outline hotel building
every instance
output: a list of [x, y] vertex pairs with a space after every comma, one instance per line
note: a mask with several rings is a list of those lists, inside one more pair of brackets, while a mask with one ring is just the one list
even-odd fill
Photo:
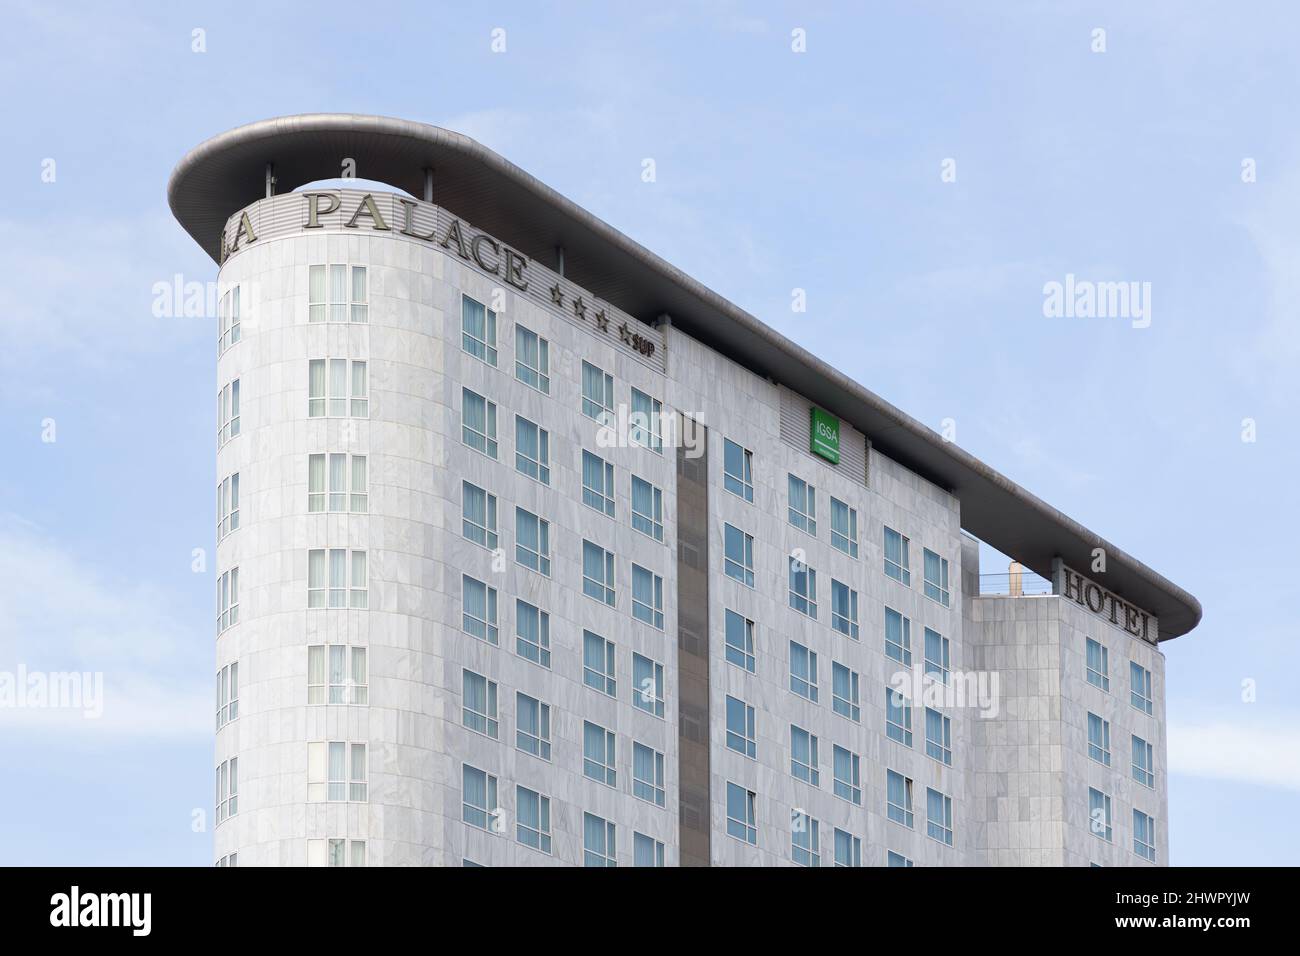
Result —
[[[324, 113], [262, 121], [218, 135], [184, 156], [168, 184], [171, 207], [184, 228], [218, 264], [215, 850], [218, 865], [1150, 865], [1168, 862], [1162, 642], [1192, 630], [1201, 614], [1195, 598], [480, 144], [446, 129], [380, 117]], [[996, 589], [979, 566], [979, 541], [1018, 561]], [[362, 178], [351, 188], [314, 188], [347, 170]]]

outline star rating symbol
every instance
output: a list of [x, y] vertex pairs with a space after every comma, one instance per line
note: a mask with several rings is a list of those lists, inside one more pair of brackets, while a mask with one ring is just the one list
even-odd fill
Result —
[[575, 315], [581, 319], [585, 319], [586, 315], [586, 306], [580, 295], [573, 303], [573, 310]]
[[554, 304], [562, 306], [564, 299], [563, 292], [557, 283], [550, 288], [551, 297]]
[[595, 316], [595, 321], [598, 327], [602, 331], [607, 330], [608, 317], [604, 309], [601, 309]]

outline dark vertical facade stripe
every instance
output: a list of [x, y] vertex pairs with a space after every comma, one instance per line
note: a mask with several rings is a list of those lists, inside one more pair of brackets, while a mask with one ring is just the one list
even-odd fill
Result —
[[677, 451], [677, 589], [678, 676], [679, 832], [680, 862], [681, 866], [709, 866], [711, 862], [710, 738], [708, 536], [708, 481], [707, 430], [697, 422], [688, 422], [683, 428], [694, 428], [695, 441], [679, 443]]

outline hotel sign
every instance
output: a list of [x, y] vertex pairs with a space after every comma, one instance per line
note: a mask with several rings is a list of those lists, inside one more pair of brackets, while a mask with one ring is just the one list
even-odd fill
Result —
[[1153, 644], [1158, 643], [1154, 632], [1159, 629], [1151, 615], [1128, 602], [1067, 566], [1058, 558], [1053, 561], [1053, 590], [1055, 594], [1074, 601], [1094, 614], [1134, 636]]
[[840, 459], [840, 422], [838, 418], [814, 405], [810, 411], [810, 452], [838, 465]]

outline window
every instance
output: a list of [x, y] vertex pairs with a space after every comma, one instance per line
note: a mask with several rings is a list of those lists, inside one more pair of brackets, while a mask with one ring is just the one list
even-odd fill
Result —
[[551, 664], [551, 655], [549, 637], [549, 614], [529, 603], [517, 598], [516, 605], [516, 654], [547, 669]]
[[221, 296], [219, 311], [219, 355], [239, 341], [241, 336], [240, 295], [240, 286], [236, 285]]
[[664, 755], [643, 744], [633, 742], [633, 795], [662, 807], [665, 803], [664, 772]]
[[855, 640], [859, 639], [858, 598], [858, 592], [850, 588], [844, 583], [832, 578], [832, 593], [831, 622], [833, 628]]
[[1130, 666], [1130, 687], [1131, 691], [1130, 700], [1132, 706], [1148, 715], [1153, 714], [1152, 684], [1150, 671], [1131, 661]]
[[1154, 771], [1153, 748], [1152, 744], [1135, 735], [1131, 737], [1132, 753], [1132, 776], [1135, 781], [1149, 788], [1154, 788]]
[[949, 683], [950, 669], [950, 640], [928, 627], [924, 629], [924, 673], [935, 678], [945, 685]]
[[1110, 736], [1110, 723], [1096, 714], [1089, 712], [1087, 717], [1088, 757], [1108, 767], [1111, 763]]
[[367, 648], [340, 644], [308, 646], [308, 704], [364, 705], [368, 702]]
[[332, 838], [330, 839], [308, 839], [307, 844], [307, 867], [366, 867], [366, 841]]
[[832, 662], [832, 689], [833, 693], [832, 704], [834, 712], [854, 721], [860, 721], [859, 684], [859, 675], [844, 665], [837, 662]]
[[1093, 834], [1108, 842], [1112, 840], [1111, 803], [1111, 797], [1094, 788], [1089, 788], [1089, 806], [1090, 828]]
[[497, 590], [467, 575], [462, 575], [463, 629], [471, 635], [492, 645], [498, 645], [497, 606]]
[[308, 744], [308, 780], [307, 797], [310, 802], [367, 802], [367, 745], [363, 743], [350, 743], [342, 741], [312, 742]]
[[756, 758], [756, 734], [755, 709], [738, 698], [727, 696], [725, 703], [726, 733], [726, 747], [750, 758]]
[[906, 586], [910, 587], [909, 547], [909, 539], [892, 529], [884, 527], [884, 569], [886, 574]]
[[634, 529], [662, 543], [664, 535], [662, 490], [645, 480], [633, 475], [631, 481], [632, 525]]
[[232, 757], [219, 765], [216, 771], [216, 821], [218, 825], [238, 812], [238, 757]]
[[367, 456], [333, 453], [309, 455], [308, 482], [308, 509], [309, 513], [330, 512], [363, 514], [368, 512]]
[[517, 842], [547, 854], [551, 853], [552, 842], [550, 816], [550, 798], [522, 786], [516, 786], [517, 819]]
[[926, 752], [928, 756], [951, 767], [952, 761], [951, 738], [951, 718], [928, 706], [925, 710], [926, 736]]
[[724, 572], [727, 576], [736, 579], [752, 589], [755, 583], [753, 550], [754, 538], [729, 523], [724, 526]]
[[549, 459], [549, 432], [530, 421], [516, 414], [516, 470], [525, 475], [545, 485], [549, 485], [550, 476]]
[[1134, 853], [1151, 862], [1155, 862], [1156, 858], [1155, 847], [1155, 822], [1154, 818], [1134, 808], [1133, 813], [1133, 845]]
[[498, 738], [497, 683], [466, 669], [463, 673], [463, 723], [467, 728], [494, 739]]
[[498, 782], [496, 777], [464, 763], [463, 768], [463, 801], [462, 818], [464, 822], [476, 828], [490, 832], [494, 830], [499, 811], [497, 796]]
[[516, 745], [517, 749], [549, 761], [551, 756], [550, 711], [549, 705], [521, 692], [516, 693]]
[[648, 448], [657, 453], [662, 452], [661, 420], [661, 402], [632, 387], [631, 392], [631, 406], [629, 420], [629, 441], [633, 444]]
[[550, 576], [551, 564], [549, 542], [549, 522], [522, 508], [516, 506], [516, 561], [521, 565], [546, 576]]
[[727, 831], [729, 835], [752, 845], [757, 844], [756, 812], [756, 794], [728, 781], [726, 794], [727, 818]]
[[217, 580], [217, 604], [218, 608], [217, 625], [217, 632], [220, 633], [238, 623], [239, 607], [239, 570], [237, 567], [220, 574]]
[[583, 774], [589, 778], [612, 787], [616, 786], [615, 753], [615, 736], [613, 732], [590, 722], [584, 721], [584, 755]]
[[752, 452], [729, 439], [724, 439], [724, 489], [750, 502], [754, 500], [754, 493], [752, 473]]
[[638, 867], [661, 867], [665, 866], [664, 857], [664, 844], [645, 834], [634, 832], [634, 859], [633, 866]]
[[949, 565], [948, 560], [927, 549], [923, 549], [923, 565], [924, 583], [923, 590], [926, 597], [936, 601], [946, 607], [950, 606], [950, 597], [948, 580], [949, 574]]
[[632, 694], [633, 705], [661, 719], [664, 715], [664, 670], [662, 665], [637, 653], [633, 653], [632, 660], [633, 679]]
[[611, 697], [616, 697], [615, 662], [615, 648], [613, 643], [588, 630], [583, 631], [583, 658], [584, 662], [583, 681], [585, 685]]
[[238, 663], [234, 662], [223, 667], [217, 672], [216, 681], [216, 727], [219, 729], [227, 723], [238, 718]]
[[913, 798], [913, 780], [891, 770], [887, 770], [887, 815], [889, 819], [909, 828], [914, 826]]
[[899, 853], [892, 851], [887, 851], [887, 861], [886, 865], [889, 867], [911, 867], [914, 865], [912, 860]]
[[603, 424], [613, 419], [613, 379], [611, 375], [583, 360], [582, 365], [582, 414]]
[[911, 667], [912, 659], [910, 639], [910, 619], [893, 609], [886, 606], [885, 611], [885, 655], [907, 667]]
[[727, 608], [725, 612], [725, 655], [727, 661], [751, 673], [755, 672], [754, 622]]
[[615, 516], [614, 477], [614, 465], [585, 450], [582, 454], [583, 503], [588, 506], [611, 517]]
[[1108, 659], [1108, 649], [1098, 642], [1092, 639], [1087, 639], [1086, 646], [1086, 659], [1087, 681], [1105, 691], [1109, 692]]
[[797, 866], [820, 867], [819, 838], [819, 822], [802, 811], [793, 811], [792, 816], [792, 860]]
[[593, 814], [584, 812], [584, 867], [615, 867], [616, 837], [615, 824]]
[[368, 417], [368, 375], [367, 362], [358, 360], [336, 359], [309, 359], [309, 380], [308, 411], [309, 417]]
[[496, 313], [470, 297], [462, 295], [462, 346], [463, 350], [492, 366], [497, 366], [496, 331]]
[[240, 379], [235, 379], [218, 391], [218, 448], [223, 445], [232, 438], [240, 435]]
[[239, 528], [240, 513], [239, 494], [239, 473], [234, 473], [219, 483], [217, 487], [217, 510], [218, 516], [217, 535], [218, 541]]
[[789, 558], [789, 603], [791, 608], [814, 619], [817, 617], [816, 589], [816, 571], [792, 554]]
[[368, 319], [367, 308], [367, 270], [365, 266], [349, 266], [341, 264], [311, 265], [309, 269], [309, 322], [367, 323]]
[[818, 737], [803, 729], [791, 724], [791, 775], [814, 786], [819, 786]]
[[788, 520], [790, 524], [814, 536], [817, 534], [815, 488], [791, 473], [788, 477]]
[[798, 642], [790, 641], [790, 690], [816, 704], [818, 698], [817, 654]]
[[858, 558], [857, 511], [845, 503], [831, 497], [831, 545], [852, 557]]
[[632, 613], [635, 618], [659, 629], [664, 628], [663, 597], [663, 578], [642, 566], [632, 564]]
[[220, 857], [215, 866], [219, 868], [228, 867], [238, 867], [238, 853], [233, 853], [226, 856]]
[[350, 606], [355, 609], [365, 609], [368, 605], [367, 566], [367, 556], [365, 551], [341, 549], [311, 549], [308, 554], [308, 607], [340, 609]]
[[515, 344], [516, 360], [515, 375], [518, 380], [545, 394], [549, 394], [550, 383], [549, 372], [549, 342], [525, 327], [515, 324]]
[[861, 867], [861, 839], [839, 828], [834, 828], [834, 866], [839, 867]]
[[862, 795], [859, 756], [840, 746], [833, 744], [833, 792], [838, 796], [856, 805], [861, 805]]
[[912, 727], [912, 710], [907, 699], [900, 691], [886, 684], [885, 691], [886, 731], [887, 737], [910, 748], [913, 742]]
[[952, 801], [950, 797], [931, 788], [927, 788], [927, 836], [949, 846], [953, 846], [953, 822]]
[[583, 590], [586, 595], [611, 606], [615, 606], [616, 600], [614, 582], [614, 554], [589, 541], [583, 540]]
[[496, 459], [498, 451], [497, 436], [497, 405], [469, 389], [462, 389], [462, 440], [466, 445], [479, 451], [491, 458]]
[[462, 482], [462, 510], [463, 516], [462, 533], [465, 538], [494, 551], [498, 545], [497, 520], [497, 500], [496, 496], [479, 487], [468, 482]]

